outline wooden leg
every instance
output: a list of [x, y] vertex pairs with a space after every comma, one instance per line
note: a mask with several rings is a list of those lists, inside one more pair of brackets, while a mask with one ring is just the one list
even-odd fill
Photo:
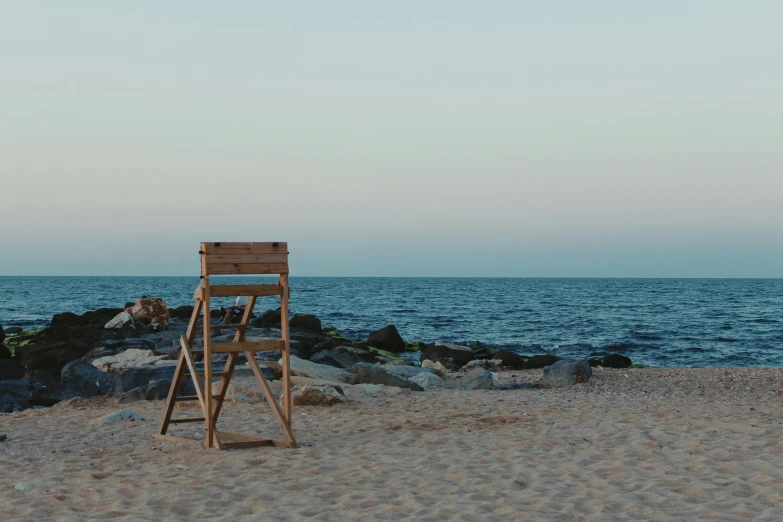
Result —
[[290, 432], [292, 427], [292, 404], [290, 374], [290, 341], [288, 300], [289, 292], [289, 281], [288, 274], [281, 274], [280, 279], [283, 289], [281, 297], [281, 330], [284, 346], [282, 353], [283, 389], [283, 412]]
[[215, 446], [215, 435], [212, 398], [212, 378], [211, 329], [210, 308], [209, 277], [205, 276], [202, 280], [202, 292], [204, 303], [204, 316], [203, 323], [204, 345], [204, 398], [205, 420], [205, 448], [211, 448]]
[[252, 352], [245, 352], [251, 367], [258, 381], [262, 388], [265, 397], [284, 435], [293, 448], [298, 447], [290, 426], [290, 422], [288, 422], [275, 399], [271, 389], [268, 384], [258, 364], [252, 356]]
[[169, 422], [172, 415], [181, 383], [184, 376], [185, 366], [185, 356], [184, 349], [182, 349], [179, 356], [175, 371], [174, 377], [172, 381], [160, 425], [159, 434], [165, 435], [167, 431]]

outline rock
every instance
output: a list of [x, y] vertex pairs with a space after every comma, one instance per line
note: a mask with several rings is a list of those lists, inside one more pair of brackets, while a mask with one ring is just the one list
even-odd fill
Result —
[[[354, 381], [354, 376], [350, 373], [344, 370], [327, 365], [318, 364], [292, 355], [290, 364], [293, 374], [305, 377], [336, 382], [351, 383]], [[282, 358], [277, 363], [282, 365]]]
[[[124, 404], [144, 400], [162, 400], [167, 398], [171, 384], [171, 380], [161, 379], [163, 380], [154, 381], [140, 387], [132, 389], [121, 394], [118, 398], [119, 403]], [[184, 394], [180, 391], [179, 396]], [[192, 391], [195, 393], [195, 389]]]
[[193, 306], [189, 305], [184, 305], [169, 310], [169, 314], [170, 318], [173, 318], [187, 320], [192, 316], [193, 310]]
[[32, 486], [26, 483], [20, 482], [15, 485], [15, 489], [19, 491], [27, 491], [32, 490]]
[[116, 355], [102, 357], [92, 360], [91, 364], [100, 370], [111, 373], [115, 373], [123, 369], [155, 365], [158, 361], [165, 360], [167, 356], [157, 356], [151, 350], [137, 349], [128, 349]]
[[144, 297], [136, 301], [135, 305], [125, 310], [134, 320], [146, 324], [153, 324], [169, 325], [170, 317], [166, 302], [161, 298], [157, 297], [151, 298]]
[[64, 365], [71, 361], [78, 359], [91, 350], [93, 346], [91, 341], [84, 339], [66, 340], [49, 343], [45, 342], [16, 348], [17, 359], [29, 370], [37, 370], [48, 369], [60, 371]]
[[111, 308], [102, 308], [97, 310], [87, 312], [81, 315], [77, 315], [70, 312], [66, 312], [54, 315], [51, 322], [51, 327], [57, 330], [71, 329], [81, 327], [89, 327], [99, 328], [109, 320], [124, 311], [123, 309]]
[[[169, 366], [150, 366], [135, 368], [129, 368], [121, 371], [115, 375], [109, 395], [115, 397], [120, 398], [125, 394], [139, 388], [145, 387], [151, 383], [162, 381], [170, 385], [173, 379], [175, 367], [171, 365]], [[194, 385], [190, 379], [184, 379], [179, 392], [180, 395], [195, 395], [196, 393]], [[215, 365], [213, 369], [218, 370]]]
[[0, 413], [12, 413], [18, 411], [22, 411], [30, 406], [22, 403], [27, 400], [25, 399], [18, 398], [7, 394], [0, 393]]
[[22, 379], [25, 375], [26, 369], [19, 361], [17, 358], [0, 358], [0, 380], [15, 380]]
[[145, 417], [141, 415], [136, 413], [129, 409], [123, 409], [107, 415], [103, 417], [102, 422], [104, 424], [112, 424], [117, 423], [124, 420], [135, 421], [141, 421], [145, 420]]
[[118, 314], [104, 325], [104, 329], [115, 330], [120, 330], [130, 328], [135, 330], [135, 323], [133, 317], [127, 312], [123, 311]]
[[394, 325], [388, 325], [381, 329], [371, 332], [366, 343], [370, 346], [395, 353], [402, 352], [406, 350], [406, 344], [405, 342]]
[[505, 366], [501, 360], [497, 359], [476, 359], [466, 364], [462, 369], [464, 371], [475, 369], [473, 368], [493, 369]]
[[442, 385], [445, 381], [435, 373], [421, 373], [409, 378], [410, 381], [417, 384], [425, 389], [435, 386]]
[[157, 342], [153, 339], [149, 338], [141, 337], [139, 338], [131, 338], [106, 340], [103, 344], [106, 348], [114, 350], [121, 348], [138, 348], [154, 350], [157, 346]]
[[[421, 362], [427, 359], [434, 362], [440, 361], [445, 365], [450, 362], [460, 367], [474, 359], [474, 351], [468, 347], [437, 341], [432, 345], [425, 345], [422, 349], [420, 358]], [[445, 361], [449, 359], [452, 361]]]
[[432, 374], [436, 374], [440, 373], [438, 369], [403, 365], [380, 365], [382, 366], [375, 365], [378, 367], [386, 371], [408, 379], [423, 373]]
[[631, 359], [625, 356], [618, 354], [613, 353], [604, 356], [601, 361], [600, 365], [604, 367], [613, 368], [624, 369], [630, 367], [632, 363]]
[[[4, 333], [7, 334], [14, 335], [22, 333], [24, 331], [23, 328], [19, 327], [9, 327], [4, 329]], [[0, 327], [1, 331], [2, 327]], [[0, 342], [2, 341], [1, 339]]]
[[6, 335], [2, 325], [0, 325], [0, 344], [1, 346], [4, 342]]
[[376, 359], [376, 355], [369, 350], [350, 346], [338, 346], [330, 350], [334, 355], [342, 361], [352, 366], [361, 362], [368, 362], [373, 363]]
[[369, 384], [381, 384], [387, 386], [393, 386], [410, 389], [413, 391], [423, 391], [422, 387], [406, 378], [395, 374], [380, 366], [366, 363], [360, 363], [353, 366], [353, 371], [356, 375], [355, 382]]
[[[257, 363], [261, 369], [264, 375], [267, 380], [278, 380], [282, 379], [282, 366], [274, 361], [262, 361], [256, 360]], [[268, 372], [264, 368], [271, 370], [272, 374], [271, 376], [268, 376]]]
[[334, 340], [325, 335], [319, 333], [306, 331], [296, 331], [291, 334], [292, 344], [295, 340], [297, 350], [303, 358], [308, 358], [320, 351], [330, 349], [334, 347]]
[[407, 388], [401, 388], [394, 386], [387, 386], [379, 384], [356, 384], [350, 389], [362, 392], [365, 395], [370, 397], [383, 396], [391, 396], [403, 394], [410, 394], [411, 390]]
[[0, 434], [0, 442], [6, 441], [8, 438], [7, 434]]
[[100, 370], [88, 362], [80, 360], [76, 360], [65, 365], [62, 369], [60, 375], [63, 382], [70, 383], [74, 386], [77, 387], [88, 383], [97, 387], [101, 395], [106, 395], [111, 391], [115, 376]]
[[276, 310], [268, 310], [262, 314], [252, 322], [252, 327], [260, 327], [267, 328], [272, 327], [279, 326], [281, 322], [281, 309], [277, 308]]
[[40, 388], [33, 391], [29, 398], [30, 403], [37, 406], [52, 406], [62, 401], [72, 399], [76, 397], [88, 398], [100, 395], [100, 390], [98, 386], [88, 382], [56, 382], [51, 385]]
[[289, 323], [289, 327], [305, 330], [320, 332], [322, 331], [322, 323], [315, 315], [297, 314], [290, 319]]
[[544, 368], [544, 376], [539, 386], [549, 388], [564, 387], [579, 383], [583, 383], [588, 381], [593, 373], [588, 362], [583, 360], [574, 362], [562, 360]]
[[18, 380], [8, 380], [0, 381], [0, 396], [6, 395], [18, 399], [27, 399], [34, 390], [38, 389], [42, 386], [37, 382], [23, 379]]
[[424, 359], [421, 363], [421, 368], [433, 369], [437, 371], [441, 375], [445, 375], [448, 370], [442, 363], [438, 362], [434, 362], [428, 359]]
[[471, 370], [463, 377], [457, 381], [457, 387], [470, 390], [486, 389], [490, 389], [494, 388], [494, 383], [493, 374], [490, 372], [481, 368], [476, 368]]
[[341, 390], [337, 387], [326, 385], [304, 385], [302, 386], [295, 386], [292, 391], [292, 400], [294, 405], [315, 405], [330, 406], [340, 403], [346, 403], [347, 399]]
[[328, 350], [323, 350], [310, 357], [310, 361], [319, 364], [324, 364], [343, 369], [350, 369], [352, 366], [343, 361]]
[[554, 364], [560, 360], [560, 358], [556, 356], [547, 354], [545, 355], [537, 355], [529, 358], [525, 363], [524, 369], [537, 369], [546, 367]]
[[519, 355], [513, 352], [505, 350], [498, 350], [492, 353], [492, 359], [501, 361], [501, 365], [515, 369], [524, 369], [526, 359]]
[[592, 358], [588, 359], [588, 361], [591, 368], [602, 366], [602, 359]]

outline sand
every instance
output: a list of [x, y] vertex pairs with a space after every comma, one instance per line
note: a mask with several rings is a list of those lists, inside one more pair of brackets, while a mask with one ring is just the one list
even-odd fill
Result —
[[[780, 439], [783, 405], [783, 371], [777, 369], [627, 370], [598, 370], [589, 383], [559, 390], [430, 391], [386, 397], [356, 399], [345, 405], [295, 408], [294, 429], [302, 448], [293, 450], [267, 448], [219, 452], [194, 445], [153, 442], [162, 402], [143, 402], [121, 405], [107, 399], [76, 400], [47, 409], [0, 416], [0, 431], [10, 438], [0, 445], [0, 516], [4, 520], [359, 520], [561, 520], [565, 521], [658, 520], [783, 520], [783, 446]], [[279, 436], [263, 404], [227, 404], [223, 429]], [[147, 419], [104, 425], [101, 417], [127, 406]], [[530, 381], [540, 377], [540, 371], [502, 373], [502, 382]], [[174, 427], [180, 435], [197, 434], [202, 427], [193, 424]], [[29, 490], [14, 489], [23, 482]]]

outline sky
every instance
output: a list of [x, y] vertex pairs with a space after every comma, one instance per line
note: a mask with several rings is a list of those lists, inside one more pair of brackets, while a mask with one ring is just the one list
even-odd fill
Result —
[[290, 1], [45, 2], [8, 0], [0, 6], [0, 275], [198, 275], [198, 244], [202, 241], [288, 241], [293, 276], [742, 277], [783, 277], [783, 2], [746, 0], [596, 1]]

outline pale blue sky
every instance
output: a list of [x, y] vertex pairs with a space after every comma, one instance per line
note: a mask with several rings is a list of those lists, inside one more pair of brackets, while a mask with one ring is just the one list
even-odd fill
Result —
[[783, 277], [783, 1], [630, 1], [228, 2], [37, 2], [26, 0], [0, 3], [0, 275], [185, 275], [198, 273], [198, 242], [288, 240], [296, 275], [590, 276]]

